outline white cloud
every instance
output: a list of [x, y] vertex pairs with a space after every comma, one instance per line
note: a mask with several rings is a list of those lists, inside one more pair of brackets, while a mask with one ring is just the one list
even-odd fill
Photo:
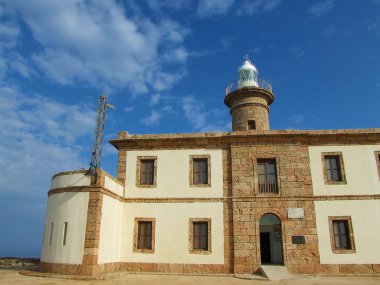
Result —
[[367, 29], [371, 32], [373, 32], [376, 36], [380, 37], [380, 18], [377, 18], [377, 19], [373, 21], [367, 22]]
[[184, 9], [189, 8], [190, 5], [192, 0], [159, 0], [161, 1], [153, 0], [147, 0], [147, 5], [148, 3], [149, 8], [156, 12], [161, 12], [162, 10], [163, 9], [180, 10]]
[[312, 16], [317, 17], [315, 18], [320, 17], [326, 14], [332, 10], [335, 4], [335, 0], [326, 0], [315, 4], [310, 7], [309, 12]]
[[33, 68], [32, 68], [24, 57], [17, 53], [12, 53], [7, 57], [9, 58], [8, 65], [10, 69], [16, 72], [25, 78], [31, 78], [31, 77], [36, 75], [37, 74]]
[[134, 107], [126, 107], [122, 110], [124, 110], [124, 112], [128, 113], [133, 111], [134, 109]]
[[298, 58], [304, 55], [305, 51], [304, 53], [304, 50], [299, 47], [295, 46], [291, 47], [290, 50], [291, 52], [295, 58]]
[[210, 109], [205, 108], [204, 104], [195, 98], [191, 96], [183, 97], [182, 104], [182, 108], [186, 117], [192, 126], [195, 131], [204, 132], [228, 131], [230, 126], [226, 122], [227, 116], [226, 112]]
[[89, 154], [88, 159], [89, 161], [91, 151], [85, 143], [92, 135], [95, 124], [95, 112], [84, 105], [68, 105], [40, 96], [26, 96], [17, 89], [13, 87], [0, 86], [0, 130], [0, 167], [1, 171], [0, 186], [0, 191], [25, 192], [35, 191], [35, 195], [47, 192], [51, 177], [54, 173], [62, 171], [76, 169], [80, 167], [87, 167], [87, 162], [83, 161], [81, 154], [84, 150]]
[[150, 100], [149, 102], [149, 106], [152, 106], [150, 107], [157, 105], [159, 103], [161, 96], [158, 92], [157, 94], [152, 95]]
[[162, 116], [159, 112], [152, 110], [150, 115], [140, 120], [139, 122], [144, 125], [149, 126], [158, 125], [158, 123], [159, 121]]
[[[136, 93], [143, 93], [151, 90], [162, 90], [167, 89], [180, 80], [185, 73], [183, 65], [188, 54], [183, 44], [184, 39], [189, 31], [176, 22], [165, 18], [154, 20], [147, 17], [143, 14], [136, 14], [130, 15], [129, 2], [125, 3], [127, 8], [115, 1], [95, 1], [73, 0], [62, 1], [36, 0], [32, 2], [16, 0], [9, 3], [18, 13], [23, 21], [30, 30], [34, 38], [44, 48], [29, 56], [38, 67], [49, 79], [63, 85], [81, 85], [86, 84], [92, 87], [107, 89], [126, 87]], [[170, 73], [166, 68], [169, 63], [171, 67]], [[17, 34], [16, 30], [11, 30], [13, 34]], [[157, 56], [162, 53], [168, 56]]]
[[334, 36], [340, 32], [341, 32], [341, 29], [335, 25], [332, 24], [328, 26], [323, 32], [323, 34], [327, 37], [332, 37]]
[[237, 15], [251, 15], [258, 14], [266, 12], [271, 11], [278, 7], [281, 2], [281, 0], [260, 0], [248, 1], [246, 0], [239, 4], [239, 8], [236, 12]]
[[291, 116], [290, 115], [289, 120], [292, 122], [297, 125], [302, 124], [304, 122], [305, 118], [305, 116], [300, 114], [296, 114]]
[[201, 17], [209, 17], [215, 15], [225, 15], [229, 10], [233, 4], [234, 4], [235, 0], [199, 0], [197, 8], [196, 14]]
[[251, 50], [253, 54], [257, 54], [262, 53], [263, 49], [261, 48], [255, 47], [257, 48], [254, 48]]
[[173, 112], [173, 106], [169, 105], [165, 105], [161, 110], [164, 112], [169, 113], [169, 112]]
[[29, 78], [37, 74], [36, 73], [25, 58], [20, 54], [13, 49], [18, 45], [19, 41], [20, 34], [21, 34], [19, 25], [10, 17], [12, 15], [12, 11], [8, 12], [8, 14], [5, 13], [5, 7], [0, 6], [0, 15], [2, 18], [3, 23], [0, 23], [0, 81], [4, 80], [7, 74], [15, 72], [26, 78]]

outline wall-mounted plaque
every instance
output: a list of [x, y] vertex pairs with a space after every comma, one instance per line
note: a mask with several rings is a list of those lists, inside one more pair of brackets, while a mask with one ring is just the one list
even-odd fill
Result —
[[302, 208], [288, 208], [288, 218], [292, 219], [295, 218], [304, 218], [304, 209]]
[[292, 236], [292, 244], [305, 244], [305, 236]]

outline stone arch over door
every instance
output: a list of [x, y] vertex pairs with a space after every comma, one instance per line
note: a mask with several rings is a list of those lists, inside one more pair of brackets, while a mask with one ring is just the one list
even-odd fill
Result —
[[260, 254], [261, 264], [284, 264], [283, 249], [282, 232], [281, 219], [276, 215], [272, 213], [266, 213], [261, 216], [259, 225], [260, 239]]

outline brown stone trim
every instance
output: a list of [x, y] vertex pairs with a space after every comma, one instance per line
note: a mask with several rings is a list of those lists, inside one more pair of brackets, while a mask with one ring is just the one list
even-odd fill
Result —
[[[136, 167], [136, 187], [143, 188], [156, 188], [157, 186], [157, 156], [137, 156]], [[153, 160], [154, 162], [154, 175], [153, 184], [149, 185], [150, 184], [142, 184], [140, 183], [141, 173], [141, 161], [143, 161], [144, 160]]]
[[202, 146], [209, 148], [222, 148], [229, 144], [237, 142], [242, 144], [269, 143], [274, 145], [279, 144], [293, 144], [300, 143], [306, 145], [333, 145], [340, 144], [353, 145], [351, 144], [362, 145], [366, 144], [373, 145], [380, 144], [380, 129], [346, 129], [342, 130], [291, 130], [239, 131], [228, 133], [206, 133], [184, 134], [170, 134], [148, 135], [130, 135], [124, 132], [119, 132], [119, 139], [109, 141], [118, 148], [146, 150], [155, 149], [168, 149], [166, 148], [181, 149], [195, 148]]
[[126, 163], [127, 153], [126, 149], [122, 148], [119, 148], [118, 155], [117, 174], [117, 180], [121, 182], [124, 186], [125, 183], [126, 177]]
[[[134, 222], [133, 242], [133, 252], [138, 253], [149, 253], [153, 254], [155, 249], [155, 218], [135, 217]], [[152, 230], [151, 245], [151, 249], [141, 249], [137, 247], [138, 243], [138, 223], [140, 222], [151, 222], [152, 224]]]
[[68, 171], [56, 173], [57, 174], [53, 175], [52, 180], [56, 177], [59, 176], [70, 175], [75, 174], [79, 174], [83, 173], [84, 174], [88, 171], [86, 170], [81, 169], [83, 170], [78, 170]]
[[238, 89], [233, 92], [230, 93], [225, 96], [224, 103], [229, 107], [233, 106], [233, 101], [247, 97], [252, 97], [250, 96], [259, 97], [265, 99], [267, 102], [268, 106], [272, 104], [274, 100], [274, 97], [272, 93], [267, 90], [261, 88], [253, 87], [246, 87], [244, 88]]
[[[190, 218], [189, 221], [189, 236], [188, 234], [189, 242], [188, 246], [189, 250], [189, 253], [196, 254], [210, 254], [212, 253], [212, 249], [211, 244], [212, 246], [211, 239], [211, 219], [209, 218]], [[208, 223], [208, 249], [206, 250], [194, 249], [194, 241], [193, 230], [194, 222], [204, 222]]]
[[302, 274], [315, 274], [337, 276], [343, 275], [362, 276], [380, 276], [380, 264], [301, 264], [297, 265], [286, 266], [291, 273]]
[[234, 106], [230, 108], [230, 113], [231, 113], [240, 108], [248, 106], [257, 106], [261, 107], [265, 109], [269, 112], [269, 107], [264, 104], [258, 103], [242, 103], [244, 104], [239, 104]]
[[233, 273], [234, 265], [234, 258], [233, 219], [233, 206], [232, 199], [226, 199], [232, 196], [232, 171], [231, 152], [231, 148], [229, 147], [222, 150], [223, 168], [223, 197], [225, 197], [223, 204], [223, 211], [224, 233], [224, 261], [226, 272]]
[[[328, 219], [330, 235], [331, 248], [333, 252], [333, 253], [340, 254], [351, 254], [356, 252], [353, 229], [352, 225], [351, 216], [329, 216]], [[335, 245], [334, 233], [333, 226], [333, 221], [335, 221], [336, 220], [343, 220], [347, 221], [348, 225], [349, 235], [351, 249], [344, 250], [346, 249], [337, 249]]]
[[290, 196], [281, 196], [265, 195], [241, 197], [230, 197], [232, 196], [221, 198], [178, 198], [174, 197], [162, 198], [124, 198], [108, 190], [101, 187], [85, 186], [79, 186], [77, 187], [69, 187], [53, 189], [48, 192], [48, 196], [69, 192], [91, 192], [98, 191], [110, 197], [126, 203], [196, 203], [225, 202], [229, 201], [233, 202], [256, 201], [267, 201], [270, 203], [280, 200], [281, 201], [302, 201], [306, 200], [319, 201], [344, 200], [376, 200], [380, 199], [380, 194], [366, 195], [348, 195], [314, 196]]
[[[324, 179], [325, 184], [332, 185], [334, 185], [347, 184], [344, 167], [343, 157], [342, 152], [322, 152], [321, 155], [323, 171]], [[328, 178], [326, 164], [326, 160], [324, 159], [328, 156], [335, 156], [339, 157], [340, 170], [341, 180], [339, 181], [329, 181]]]
[[[219, 274], [226, 274], [230, 273], [225, 265], [221, 264], [181, 264], [159, 263], [143, 263], [121, 262], [116, 262], [97, 265], [97, 271], [101, 274], [118, 271], [137, 272], [153, 272], [179, 274], [208, 274], [212, 275]], [[343, 275], [366, 276], [380, 276], [380, 264], [300, 264], [298, 265], [288, 265], [287, 268], [291, 273], [306, 274], [336, 275], [337, 276]], [[91, 276], [91, 272], [87, 271], [83, 265], [41, 262], [40, 267], [42, 272], [47, 272], [55, 274]]]
[[168, 263], [150, 263], [128, 262], [118, 262], [114, 263], [99, 264], [99, 271], [103, 273], [110, 272], [119, 271], [142, 272], [157, 272], [162, 273], [185, 274], [224, 274], [228, 273], [224, 264], [190, 264]]
[[380, 151], [375, 151], [374, 154], [375, 154], [375, 158], [377, 166], [379, 179], [380, 179]]
[[40, 264], [40, 268], [41, 272], [46, 272], [55, 274], [74, 275], [91, 275], [89, 274], [80, 274], [83, 273], [82, 270], [83, 265], [79, 264], [70, 264], [54, 263], [42, 262], [41, 260]]
[[[189, 158], [189, 183], [190, 187], [211, 187], [211, 160], [210, 155], [190, 155]], [[194, 179], [194, 175], [193, 171], [194, 167], [193, 168], [194, 160], [195, 159], [207, 159], [207, 163], [208, 167], [207, 172], [208, 170], [208, 183], [206, 184], [194, 184], [193, 177]]]
[[102, 212], [103, 198], [103, 194], [99, 191], [94, 191], [89, 193], [89, 197], [86, 228], [84, 247], [83, 262], [83, 266], [87, 268], [85, 271], [91, 273], [87, 275], [97, 275], [98, 273], [97, 262], [98, 264], [98, 252], [100, 237], [100, 232]]

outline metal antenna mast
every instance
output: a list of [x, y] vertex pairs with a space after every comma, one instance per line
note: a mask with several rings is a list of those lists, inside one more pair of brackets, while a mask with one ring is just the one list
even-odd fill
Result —
[[100, 166], [101, 157], [103, 140], [104, 132], [105, 119], [106, 111], [107, 107], [114, 108], [111, 104], [107, 104], [107, 97], [105, 96], [100, 96], [99, 98], [97, 114], [96, 126], [94, 136], [94, 142], [92, 154], [92, 158], [90, 163], [90, 167], [88, 171], [88, 174], [96, 174], [96, 170], [101, 167]]

